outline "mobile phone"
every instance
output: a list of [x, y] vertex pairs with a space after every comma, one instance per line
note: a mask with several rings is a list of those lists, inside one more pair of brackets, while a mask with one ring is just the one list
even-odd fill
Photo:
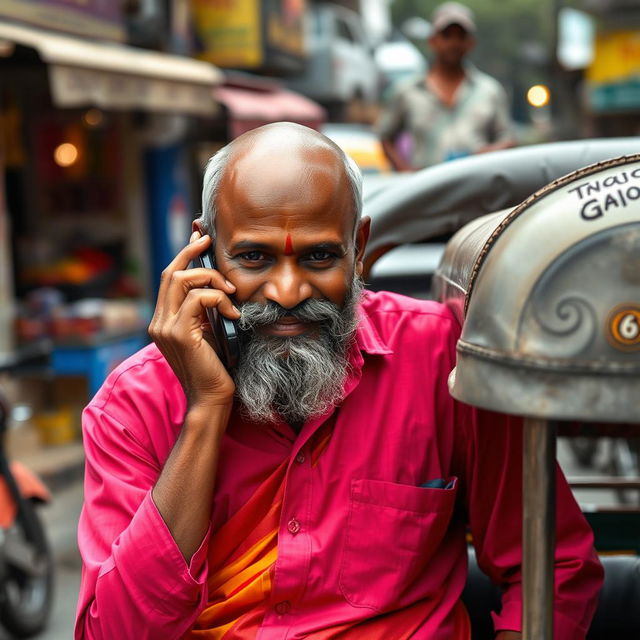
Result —
[[[238, 327], [236, 322], [223, 316], [216, 308], [207, 308], [206, 311], [209, 322], [211, 326], [217, 353], [223, 364], [228, 371], [237, 365], [240, 353], [240, 344]], [[198, 266], [207, 269], [216, 269], [215, 260], [212, 248], [208, 248], [201, 254], [197, 258]]]

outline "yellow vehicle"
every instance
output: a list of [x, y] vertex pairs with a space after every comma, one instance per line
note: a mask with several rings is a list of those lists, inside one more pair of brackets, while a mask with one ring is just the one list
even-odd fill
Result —
[[388, 173], [392, 171], [391, 165], [385, 155], [380, 140], [366, 125], [338, 123], [327, 123], [321, 127], [321, 132], [331, 139], [347, 153], [358, 165], [364, 174], [371, 174]]

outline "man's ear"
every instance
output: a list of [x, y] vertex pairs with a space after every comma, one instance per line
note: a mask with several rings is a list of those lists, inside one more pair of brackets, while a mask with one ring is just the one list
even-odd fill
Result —
[[364, 252], [369, 238], [371, 221], [370, 217], [365, 216], [360, 221], [355, 240], [356, 250], [356, 272], [358, 276], [362, 275], [364, 268]]
[[193, 220], [192, 225], [192, 232], [199, 232], [201, 236], [206, 235], [203, 228], [202, 219], [198, 218]]

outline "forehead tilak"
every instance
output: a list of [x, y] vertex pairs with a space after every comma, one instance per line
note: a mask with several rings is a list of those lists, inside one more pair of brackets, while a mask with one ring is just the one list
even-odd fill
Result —
[[293, 255], [294, 252], [292, 238], [290, 233], [287, 233], [285, 241], [284, 250], [284, 255], [289, 256]]

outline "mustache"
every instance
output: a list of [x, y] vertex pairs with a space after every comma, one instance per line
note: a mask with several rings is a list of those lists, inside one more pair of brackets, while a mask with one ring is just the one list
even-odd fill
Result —
[[260, 326], [273, 324], [285, 317], [294, 317], [299, 321], [308, 323], [332, 321], [341, 310], [339, 306], [327, 300], [319, 299], [308, 299], [292, 308], [286, 308], [273, 301], [268, 301], [264, 303], [244, 303], [239, 308], [241, 316], [237, 322], [241, 330], [248, 331]]

